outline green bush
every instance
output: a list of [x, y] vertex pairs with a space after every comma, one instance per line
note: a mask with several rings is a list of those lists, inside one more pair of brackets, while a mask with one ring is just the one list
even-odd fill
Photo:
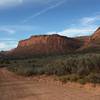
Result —
[[86, 77], [87, 82], [94, 83], [100, 83], [100, 73], [92, 73], [87, 76]]
[[60, 80], [65, 83], [69, 81], [72, 82], [77, 82], [81, 77], [75, 74], [70, 74], [72, 75], [68, 75], [59, 77], [59, 81]]
[[84, 78], [83, 79], [79, 79], [77, 82], [81, 84], [86, 84], [87, 82]]

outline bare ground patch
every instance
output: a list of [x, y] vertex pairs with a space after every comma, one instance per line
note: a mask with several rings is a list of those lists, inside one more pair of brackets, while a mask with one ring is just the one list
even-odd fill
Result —
[[62, 83], [58, 81], [53, 81], [55, 80], [51, 77], [40, 76], [27, 78], [19, 76], [16, 75], [8, 71], [4, 68], [1, 68], [0, 71], [0, 100], [100, 100], [100, 87], [98, 86], [95, 87], [95, 88], [88, 84], [83, 86], [75, 83], [71, 83], [63, 84]]

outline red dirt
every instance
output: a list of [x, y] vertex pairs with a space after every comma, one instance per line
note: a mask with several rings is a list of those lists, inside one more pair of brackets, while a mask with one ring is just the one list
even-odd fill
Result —
[[96, 88], [90, 86], [89, 84], [84, 86], [75, 83], [71, 83], [63, 84], [61, 82], [54, 80], [54, 78], [53, 77], [41, 76], [27, 78], [19, 76], [16, 75], [8, 71], [4, 68], [0, 69], [0, 100], [100, 100], [100, 87], [98, 86], [94, 87]]

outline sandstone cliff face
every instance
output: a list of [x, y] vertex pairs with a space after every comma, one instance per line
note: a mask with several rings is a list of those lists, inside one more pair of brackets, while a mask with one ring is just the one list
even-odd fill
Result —
[[90, 44], [96, 46], [100, 46], [100, 27], [99, 27], [90, 38]]
[[80, 41], [76, 39], [66, 37], [55, 34], [53, 35], [45, 35], [37, 36], [33, 36], [28, 39], [20, 41], [17, 48], [14, 49], [12, 53], [15, 54], [24, 55], [28, 55], [43, 54], [60, 54], [69, 52], [74, 51], [78, 48], [80, 47]]
[[94, 33], [91, 37], [91, 40], [95, 40], [100, 39], [100, 26]]
[[78, 39], [81, 43], [82, 45], [80, 46], [83, 46], [87, 44], [87, 42], [88, 44], [90, 40], [90, 36], [82, 36], [75, 38]]
[[96, 46], [94, 45], [99, 45], [100, 47], [100, 27], [93, 33], [92, 37], [91, 35], [87, 43], [89, 45]]
[[89, 51], [99, 51], [100, 49], [100, 27], [93, 33], [94, 34], [90, 36], [87, 40], [88, 41], [84, 41], [84, 45], [78, 50]]

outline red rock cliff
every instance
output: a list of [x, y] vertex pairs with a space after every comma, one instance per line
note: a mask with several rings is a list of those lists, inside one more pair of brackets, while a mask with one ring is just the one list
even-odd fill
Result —
[[92, 34], [94, 35], [91, 35], [87, 43], [89, 45], [98, 45], [98, 43], [100, 47], [100, 27]]
[[99, 51], [100, 49], [100, 27], [93, 33], [94, 34], [90, 36], [87, 40], [86, 42], [85, 40], [84, 46], [83, 44], [82, 48], [79, 49], [83, 50], [92, 51]]
[[100, 41], [100, 26], [94, 33], [91, 37], [91, 41], [94, 41], [99, 39]]
[[23, 55], [22, 54], [28, 55], [29, 53], [29, 55], [40, 54], [53, 54], [64, 53], [68, 52], [73, 51], [80, 47], [80, 43], [79, 40], [75, 39], [62, 36], [55, 34], [53, 35], [45, 35], [37, 36], [33, 36], [28, 39], [20, 41], [17, 48], [14, 50], [13, 49], [13, 53], [19, 54]]

